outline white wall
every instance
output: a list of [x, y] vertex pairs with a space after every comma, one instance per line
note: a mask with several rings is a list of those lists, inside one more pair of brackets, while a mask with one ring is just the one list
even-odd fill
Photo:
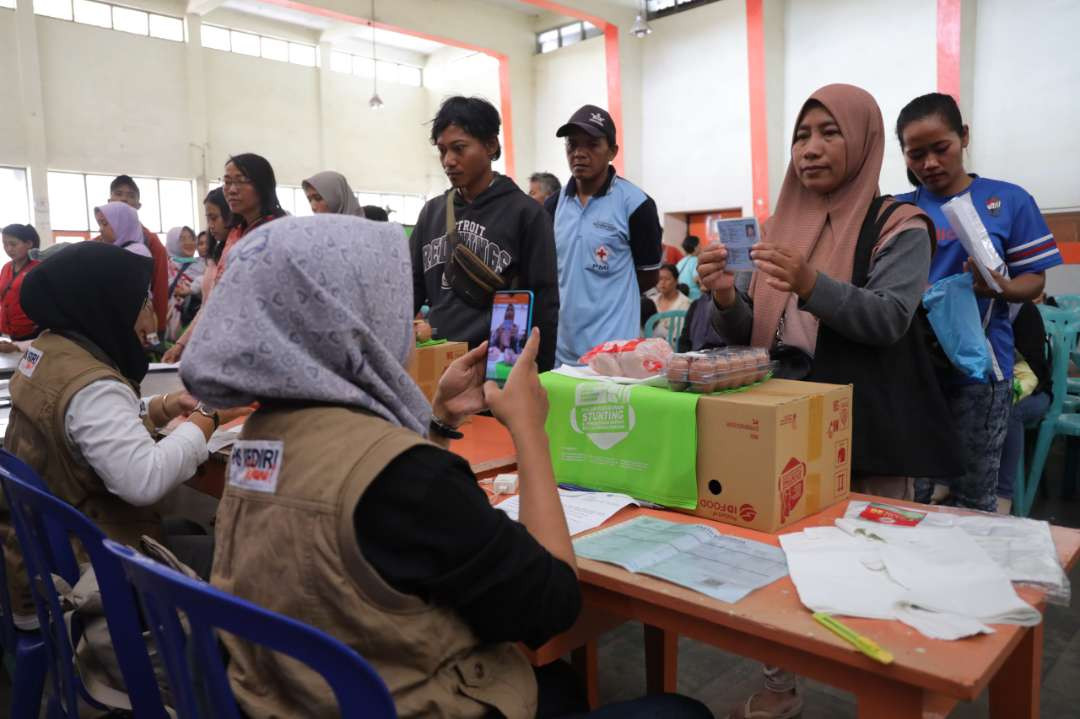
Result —
[[980, 0], [976, 16], [973, 112], [967, 120], [971, 128], [971, 170], [1020, 184], [1032, 194], [1043, 210], [1080, 208], [1080, 29], [1080, 4], [1074, 0], [1030, 0], [1019, 7], [1009, 0]]
[[751, 171], [745, 6], [743, 2], [718, 2], [651, 22], [654, 31], [643, 42], [641, 94], [643, 189], [655, 199], [661, 213], [736, 207], [751, 208]]
[[26, 146], [22, 121], [23, 107], [18, 69], [18, 56], [16, 43], [15, 14], [12, 10], [0, 9], [0, 97], [4, 98], [3, 108], [0, 112], [0, 164], [23, 165], [27, 162]]
[[184, 46], [180, 43], [135, 36], [126, 33], [37, 16], [41, 78], [50, 169], [189, 178], [187, 101], [184, 89]]
[[785, 158], [790, 155], [790, 140], [796, 117], [804, 102], [813, 91], [826, 84], [842, 82], [861, 86], [874, 96], [882, 111], [886, 138], [881, 190], [890, 194], [910, 190], [894, 128], [899, 110], [913, 98], [936, 89], [936, 3], [932, 0], [908, 0], [900, 4], [889, 0], [817, 0], [806, 2], [788, 1], [785, 22], [785, 66], [784, 145]]
[[[575, 110], [588, 103], [608, 109], [607, 79], [604, 52], [604, 38], [597, 37], [548, 53], [536, 56], [533, 65], [536, 118], [534, 126], [536, 131], [533, 141], [534, 167], [522, 169], [521, 176], [525, 178], [534, 172], [552, 172], [565, 183], [569, 175], [563, 140], [554, 136], [557, 129], [566, 122]], [[625, 142], [620, 126], [617, 130], [617, 142], [621, 145]], [[624, 147], [621, 151], [637, 152], [637, 147]]]

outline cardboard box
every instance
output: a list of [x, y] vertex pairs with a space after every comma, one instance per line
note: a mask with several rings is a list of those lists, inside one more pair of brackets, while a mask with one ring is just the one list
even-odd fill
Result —
[[698, 506], [693, 514], [766, 532], [774, 532], [847, 497], [850, 489], [851, 467], [852, 387], [843, 385], [830, 385], [774, 379], [745, 392], [702, 397], [697, 406], [698, 430], [697, 472], [699, 485]]
[[409, 367], [409, 373], [428, 399], [432, 402], [439, 379], [452, 362], [467, 353], [468, 345], [464, 342], [447, 342], [444, 343], [417, 348], [414, 354], [413, 360]]

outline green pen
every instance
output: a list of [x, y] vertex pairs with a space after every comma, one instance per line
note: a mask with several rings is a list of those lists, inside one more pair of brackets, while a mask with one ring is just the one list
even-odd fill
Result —
[[858, 633], [826, 613], [816, 611], [812, 616], [820, 624], [851, 644], [858, 650], [867, 656], [883, 664], [891, 664], [894, 660], [892, 653], [882, 648], [874, 641]]

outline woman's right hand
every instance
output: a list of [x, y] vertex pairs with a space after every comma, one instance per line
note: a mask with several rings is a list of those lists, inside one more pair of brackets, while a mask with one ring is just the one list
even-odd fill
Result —
[[522, 352], [515, 363], [504, 386], [501, 390], [495, 382], [489, 381], [484, 386], [485, 397], [490, 411], [513, 434], [535, 430], [542, 432], [548, 413], [548, 400], [546, 391], [540, 383], [536, 361], [540, 338], [539, 328], [534, 328]]
[[735, 300], [735, 274], [726, 270], [728, 252], [724, 244], [719, 242], [704, 250], [699, 257], [698, 274], [701, 286], [706, 290], [712, 293], [717, 303], [724, 307], [730, 306]]
[[162, 363], [171, 364], [179, 362], [185, 345], [177, 342], [165, 352], [162, 358]]

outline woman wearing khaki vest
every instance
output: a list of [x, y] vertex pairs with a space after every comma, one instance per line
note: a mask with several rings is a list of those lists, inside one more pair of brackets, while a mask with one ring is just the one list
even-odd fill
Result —
[[[204, 543], [162, 537], [160, 517], [152, 505], [195, 473], [199, 464], [207, 459], [206, 443], [220, 418], [196, 411], [165, 439], [155, 443], [154, 430], [180, 414], [196, 410], [196, 402], [187, 392], [175, 392], [140, 401], [139, 384], [149, 367], [142, 343], [146, 335], [156, 331], [156, 318], [147, 297], [152, 269], [151, 260], [102, 243], [74, 243], [41, 263], [24, 281], [20, 298], [27, 315], [45, 331], [30, 344], [10, 382], [12, 406], [3, 446], [37, 471], [53, 494], [83, 512], [114, 540], [136, 545], [142, 533], [164, 539], [188, 564], [208, 571], [212, 552], [209, 536]], [[15, 571], [8, 574], [16, 585], [25, 581], [13, 532], [9, 532], [4, 550]], [[28, 591], [15, 590], [18, 611], [33, 623]]]
[[[187, 386], [204, 401], [224, 406], [258, 400], [260, 408], [248, 419], [230, 461], [227, 487], [218, 512], [212, 582], [222, 589], [315, 626], [346, 642], [372, 663], [391, 690], [400, 717], [555, 717], [585, 711], [579, 686], [567, 679], [561, 662], [535, 673], [513, 643], [540, 644], [572, 625], [581, 607], [575, 560], [555, 486], [544, 428], [548, 400], [536, 376], [537, 332], [529, 339], [504, 389], [482, 384], [486, 342], [450, 367], [442, 379], [432, 408], [405, 371], [413, 346], [409, 251], [401, 227], [345, 215], [281, 219], [255, 231], [234, 249], [229, 269], [211, 296], [185, 357], [182, 373]], [[332, 692], [314, 672], [295, 662], [224, 635], [232, 688], [246, 715], [257, 717], [336, 717]], [[445, 450], [454, 427], [485, 406], [509, 429], [518, 451], [521, 497], [520, 525], [490, 506], [465, 461]], [[710, 717], [702, 705], [677, 696], [662, 696], [601, 709], [597, 716]]]

